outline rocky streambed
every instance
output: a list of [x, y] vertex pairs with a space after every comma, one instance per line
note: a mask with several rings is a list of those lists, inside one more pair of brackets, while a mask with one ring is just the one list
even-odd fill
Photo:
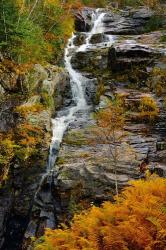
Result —
[[[123, 97], [125, 107], [130, 111], [125, 124], [126, 135], [119, 149], [119, 158], [117, 172], [118, 188], [126, 186], [129, 180], [140, 178], [139, 164], [148, 159], [149, 165], [154, 166], [156, 173], [165, 177], [166, 165], [166, 121], [165, 98], [166, 94], [165, 87], [165, 44], [160, 41], [162, 31], [147, 32], [147, 28], [154, 13], [148, 9], [142, 8], [136, 10], [130, 9], [117, 12], [103, 9], [96, 10], [92, 9], [86, 9], [76, 14], [76, 32], [68, 43], [65, 55], [65, 64], [68, 75], [62, 71], [51, 80], [50, 70], [44, 71], [46, 76], [40, 83], [44, 83], [45, 88], [52, 86], [50, 94], [58, 101], [57, 107], [61, 107], [53, 121], [53, 137], [50, 149], [49, 168], [45, 171], [48, 154], [48, 145], [43, 141], [44, 156], [42, 160], [42, 168], [40, 159], [34, 161], [32, 166], [25, 171], [20, 168], [19, 164], [14, 163], [11, 178], [8, 184], [1, 192], [0, 222], [2, 249], [30, 249], [31, 236], [41, 236], [46, 227], [55, 228], [60, 222], [69, 222], [74, 212], [90, 206], [94, 203], [99, 204], [106, 200], [112, 200], [115, 193], [115, 178], [113, 164], [108, 153], [108, 145], [100, 143], [93, 145], [89, 143], [93, 136], [91, 128], [95, 123], [92, 113], [105, 106], [108, 100], [113, 100], [117, 94]], [[147, 97], [155, 100], [159, 112], [157, 118], [152, 122], [138, 118], [138, 108], [142, 99]], [[50, 127], [51, 112], [47, 116], [39, 114], [35, 119], [41, 118], [44, 126]], [[54, 88], [58, 89], [55, 95]], [[70, 86], [69, 81], [68, 74], [70, 79]]]

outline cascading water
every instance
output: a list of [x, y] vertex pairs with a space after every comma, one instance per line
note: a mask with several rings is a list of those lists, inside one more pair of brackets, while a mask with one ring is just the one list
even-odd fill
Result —
[[[65, 50], [65, 55], [64, 59], [65, 63], [65, 67], [69, 74], [72, 93], [72, 103], [70, 106], [63, 109], [57, 113], [57, 117], [54, 119], [52, 119], [52, 124], [53, 134], [50, 149], [49, 159], [46, 173], [43, 175], [38, 188], [35, 195], [34, 202], [32, 210], [31, 217], [28, 227], [25, 234], [25, 239], [35, 235], [37, 228], [40, 228], [40, 222], [42, 224], [44, 219], [46, 227], [54, 228], [57, 224], [57, 210], [61, 211], [60, 199], [58, 197], [58, 192], [54, 191], [54, 197], [57, 193], [57, 197], [53, 198], [52, 195], [52, 180], [56, 178], [56, 169], [55, 165], [62, 140], [65, 132], [71, 123], [73, 123], [77, 119], [78, 113], [81, 113], [83, 116], [87, 114], [90, 107], [88, 105], [86, 101], [85, 92], [85, 88], [89, 80], [80, 73], [73, 69], [71, 62], [72, 56], [79, 51], [85, 51], [94, 46], [89, 42], [94, 34], [103, 33], [103, 28], [102, 21], [106, 13], [104, 13], [99, 10], [95, 10], [92, 15], [92, 20], [93, 26], [91, 32], [86, 33], [86, 37], [85, 44], [77, 47], [74, 43], [74, 39], [77, 37], [74, 35], [69, 39], [68, 44]], [[112, 37], [106, 35], [107, 39], [107, 47], [112, 43]], [[34, 224], [35, 211], [40, 211], [37, 221]], [[101, 43], [100, 46], [106, 45]], [[99, 47], [99, 44], [95, 45]]]
[[[80, 110], [84, 110], [88, 108], [85, 97], [84, 92], [83, 83], [87, 80], [83, 75], [72, 68], [71, 61], [72, 54], [77, 52], [80, 51], [85, 51], [89, 48], [90, 44], [90, 40], [93, 35], [95, 34], [102, 33], [103, 31], [102, 21], [105, 15], [105, 13], [100, 13], [100, 9], [98, 9], [92, 13], [92, 20], [93, 26], [91, 31], [87, 33], [87, 37], [85, 43], [79, 47], [75, 46], [74, 44], [74, 40], [76, 36], [73, 33], [73, 36], [69, 39], [68, 44], [65, 50], [65, 66], [68, 72], [70, 77], [70, 81], [72, 92], [73, 100], [75, 105], [70, 107], [66, 110], [65, 115], [63, 115], [52, 120], [53, 134], [52, 141], [50, 146], [50, 150], [49, 161], [47, 171], [50, 171], [54, 166], [57, 157], [57, 153], [61, 142], [63, 138], [64, 133], [71, 122], [74, 121], [76, 112]], [[112, 37], [113, 36], [107, 36], [109, 44], [113, 42]]]
[[[43, 235], [44, 231], [44, 228], [55, 228], [58, 224], [60, 217], [64, 211], [61, 205], [62, 200], [56, 187], [55, 182], [58, 181], [58, 166], [55, 165], [62, 140], [65, 132], [69, 126], [77, 126], [77, 120], [81, 115], [81, 122], [85, 122], [90, 113], [91, 107], [86, 103], [87, 86], [91, 84], [91, 79], [87, 78], [73, 68], [71, 61], [72, 57], [79, 51], [87, 51], [94, 48], [109, 46], [112, 44], [112, 36], [104, 35], [103, 19], [106, 13], [100, 9], [99, 10], [93, 11], [91, 16], [92, 22], [92, 28], [90, 32], [83, 32], [86, 38], [84, 44], [80, 46], [75, 46], [75, 39], [77, 38], [77, 34], [75, 34], [69, 39], [68, 44], [65, 50], [65, 54], [64, 59], [65, 63], [65, 67], [69, 74], [72, 93], [72, 104], [69, 106], [64, 108], [58, 112], [56, 118], [52, 120], [52, 124], [53, 134], [50, 149], [49, 158], [46, 171], [39, 182], [32, 204], [30, 204], [29, 215], [25, 219], [14, 217], [14, 224], [9, 223], [5, 240], [4, 249], [10, 249], [14, 250], [18, 249], [22, 249], [21, 245], [29, 242], [30, 237]], [[104, 39], [103, 41], [96, 44], [91, 44], [91, 39], [93, 35], [103, 33]], [[13, 213], [11, 217], [12, 219]]]

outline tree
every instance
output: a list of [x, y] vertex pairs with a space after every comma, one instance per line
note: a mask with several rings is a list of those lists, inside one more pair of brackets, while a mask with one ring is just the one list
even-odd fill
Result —
[[110, 160], [113, 161], [113, 166], [115, 177], [115, 183], [116, 193], [118, 196], [118, 189], [117, 170], [119, 158], [119, 148], [125, 135], [123, 130], [125, 118], [125, 114], [122, 101], [120, 98], [116, 98], [113, 102], [109, 102], [107, 107], [103, 109], [98, 111], [95, 115], [96, 121], [97, 126], [92, 129], [92, 133], [93, 132], [95, 136], [92, 140], [92, 143], [108, 144], [108, 152]]
[[80, 215], [75, 215], [70, 228], [64, 227], [55, 230], [47, 229], [44, 236], [35, 242], [34, 250], [78, 250], [82, 249], [93, 250], [100, 250], [102, 249], [109, 250], [163, 250], [166, 246], [166, 179], [154, 176], [147, 180], [148, 181], [142, 180], [134, 181], [130, 182], [130, 186], [125, 188], [118, 198], [118, 202], [113, 203], [109, 202], [105, 202], [100, 208], [93, 206], [90, 210], [82, 212]]

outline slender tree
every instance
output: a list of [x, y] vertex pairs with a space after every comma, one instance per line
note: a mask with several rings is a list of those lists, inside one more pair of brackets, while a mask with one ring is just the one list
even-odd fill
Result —
[[124, 110], [122, 105], [122, 101], [118, 98], [113, 102], [110, 102], [107, 107], [103, 109], [98, 111], [95, 115], [96, 121], [97, 126], [95, 128], [91, 129], [95, 136], [92, 140], [92, 143], [108, 144], [108, 154], [113, 166], [113, 170], [115, 175], [115, 186], [117, 196], [118, 194], [118, 180], [117, 176], [118, 164], [120, 155], [119, 152], [119, 148], [121, 144], [125, 134], [123, 129], [124, 125], [125, 118], [124, 115]]

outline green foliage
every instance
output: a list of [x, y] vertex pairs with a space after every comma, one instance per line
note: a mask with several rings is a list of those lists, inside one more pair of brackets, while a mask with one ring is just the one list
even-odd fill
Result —
[[8, 173], [10, 165], [10, 163], [14, 155], [14, 148], [17, 146], [14, 143], [14, 142], [11, 135], [6, 135], [0, 134], [0, 183], [5, 179], [7, 178]]
[[79, 146], [87, 144], [87, 141], [84, 135], [84, 134], [79, 131], [71, 131], [73, 132], [69, 132], [64, 139], [64, 141], [67, 145], [68, 144], [75, 146]]
[[53, 109], [54, 107], [54, 100], [52, 96], [50, 96], [46, 91], [41, 93], [41, 99], [42, 97], [41, 102], [44, 106], [44, 107]]
[[94, 1], [90, 0], [82, 0], [82, 3], [87, 6], [100, 7], [105, 7], [108, 3], [110, 1], [106, 0], [98, 0]]
[[166, 33], [164, 33], [161, 38], [161, 42], [165, 42], [166, 44]]
[[39, 61], [44, 62], [50, 60], [54, 57], [54, 59], [58, 59], [62, 52], [67, 39], [71, 34], [73, 30], [74, 25], [74, 21], [71, 14], [71, 5], [66, 4], [59, 0], [54, 1], [46, 0], [37, 1], [35, 0], [30, 1], [12, 0], [2, 0], [0, 3], [0, 49], [9, 55], [14, 60], [19, 63], [34, 63]]
[[164, 21], [162, 16], [158, 15], [154, 15], [154, 17], [153, 15], [147, 23], [145, 27], [146, 32], [149, 32], [154, 31], [158, 29], [162, 28], [163, 24]]
[[1, 49], [5, 49], [8, 47], [9, 43], [10, 40], [10, 43], [12, 39], [11, 38], [14, 34], [16, 25], [16, 21], [18, 17], [18, 14], [16, 6], [13, 0], [6, 0], [8, 1], [3, 0], [1, 1], [0, 2], [0, 47]]

